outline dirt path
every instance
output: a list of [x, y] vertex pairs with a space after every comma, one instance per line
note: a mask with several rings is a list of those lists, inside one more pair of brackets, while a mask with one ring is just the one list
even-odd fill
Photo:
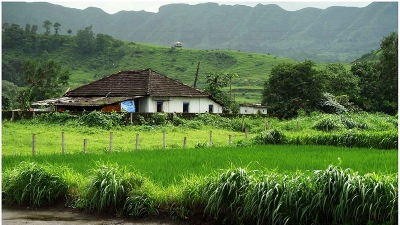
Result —
[[34, 209], [15, 207], [6, 207], [2, 206], [2, 225], [24, 225], [28, 224], [37, 225], [78, 225], [128, 225], [173, 225], [204, 224], [193, 221], [174, 221], [168, 218], [148, 218], [136, 220], [127, 218], [118, 218], [110, 216], [104, 216], [96, 214], [83, 213], [66, 208], [54, 207], [56, 208]]

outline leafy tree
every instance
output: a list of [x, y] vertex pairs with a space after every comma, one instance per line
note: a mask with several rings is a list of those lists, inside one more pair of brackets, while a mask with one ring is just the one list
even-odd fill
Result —
[[9, 110], [17, 106], [17, 98], [19, 90], [19, 87], [14, 84], [11, 82], [4, 80], [2, 80], [2, 104], [3, 102], [2, 109], [5, 110]]
[[112, 36], [104, 34], [97, 34], [96, 37], [96, 48], [98, 52], [103, 52], [107, 51], [107, 50], [112, 44], [113, 40], [114, 40]]
[[383, 100], [380, 89], [378, 84], [379, 82], [379, 71], [377, 70], [378, 66], [376, 62], [368, 61], [361, 61], [363, 62], [358, 62], [352, 65], [351, 70], [352, 73], [359, 78], [360, 96], [355, 102], [358, 106], [367, 111], [379, 111], [379, 105]]
[[226, 94], [222, 91], [222, 88], [227, 86], [229, 78], [228, 77], [225, 73], [210, 73], [206, 75], [206, 82], [207, 84], [205, 88], [205, 92], [209, 93], [217, 99], [222, 102], [226, 105], [228, 105], [228, 98]]
[[92, 30], [92, 26], [88, 26], [90, 27], [87, 27], [83, 30], [78, 30], [76, 37], [76, 42], [78, 50], [81, 54], [90, 54], [94, 52], [96, 43], [94, 32]]
[[380, 53], [378, 62], [359, 62], [353, 65], [351, 69], [352, 73], [360, 78], [361, 97], [357, 103], [359, 106], [368, 111], [378, 111], [393, 114], [397, 113], [398, 109], [398, 36], [397, 32], [394, 32], [383, 38], [380, 45]]
[[62, 69], [61, 64], [54, 60], [50, 59], [49, 61], [43, 62], [27, 60], [23, 68], [24, 72], [24, 80], [28, 86], [28, 90], [23, 93], [25, 100], [29, 98], [29, 101], [34, 101], [46, 99], [56, 97], [62, 93], [62, 89], [66, 84], [67, 86], [70, 73], [68, 70]]
[[45, 29], [45, 33], [43, 33], [47, 36], [50, 35], [51, 31], [50, 31], [52, 24], [49, 20], [47, 20], [43, 22], [43, 28]]
[[24, 30], [18, 25], [16, 24], [12, 24], [10, 27], [6, 22], [3, 26], [2, 44], [3, 48], [8, 48], [19, 47], [23, 45], [24, 34]]
[[325, 87], [324, 86], [325, 91], [334, 95], [334, 96], [347, 95], [349, 96], [351, 101], [356, 100], [359, 96], [360, 92], [359, 83], [359, 77], [358, 77], [346, 69], [343, 64], [337, 63], [339, 64], [330, 64], [326, 66], [320, 72], [323, 78]]
[[382, 93], [384, 97], [383, 107], [382, 109], [384, 112], [393, 114], [397, 112], [398, 102], [398, 36], [397, 32], [392, 32], [391, 34], [383, 38], [380, 45], [381, 52], [380, 61], [380, 85]]
[[15, 57], [8, 60], [3, 59], [2, 68], [2, 80], [6, 80], [15, 84], [19, 86], [23, 86], [24, 84], [23, 79], [21, 79], [23, 75], [23, 71], [22, 66], [23, 68], [24, 61], [18, 57]]
[[58, 35], [58, 32], [60, 29], [61, 24], [57, 22], [54, 24], [53, 25], [55, 31], [55, 35]]
[[72, 31], [71, 29], [68, 29], [67, 33], [70, 35], [71, 35]]
[[269, 79], [265, 84], [262, 99], [262, 103], [268, 106], [270, 112], [280, 115], [285, 118], [290, 118], [297, 115], [297, 111], [301, 109], [309, 112], [317, 109], [322, 96], [322, 92], [323, 88], [320, 75], [318, 77], [318, 72], [313, 67], [314, 63], [310, 61], [304, 61], [306, 62], [293, 64], [291, 63], [283, 63], [276, 66], [271, 69], [271, 75]]
[[8, 96], [7, 96], [2, 93], [2, 110], [7, 110], [11, 109], [11, 101]]

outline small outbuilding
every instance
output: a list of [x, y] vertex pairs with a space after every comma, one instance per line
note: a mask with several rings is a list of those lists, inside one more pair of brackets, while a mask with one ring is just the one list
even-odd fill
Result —
[[193, 113], [222, 113], [223, 104], [209, 94], [184, 84], [158, 72], [150, 69], [144, 69], [142, 70], [137, 70], [121, 71], [77, 88], [67, 92], [62, 97], [58, 98], [44, 100], [31, 103], [31, 108], [52, 108], [60, 112], [67, 110], [72, 111], [113, 111], [140, 112]]
[[241, 104], [240, 107], [240, 114], [267, 114], [267, 106], [259, 104]]
[[173, 47], [178, 48], [180, 48], [184, 45], [180, 42], [175, 42], [173, 46]]

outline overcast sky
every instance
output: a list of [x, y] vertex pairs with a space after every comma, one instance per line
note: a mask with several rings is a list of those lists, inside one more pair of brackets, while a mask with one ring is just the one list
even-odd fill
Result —
[[[95, 1], [83, 0], [41, 0], [41, 2], [47, 2], [72, 8], [84, 9], [90, 6], [100, 8], [107, 13], [112, 14], [125, 10], [126, 11], [137, 11], [144, 10], [150, 12], [158, 12], [159, 6], [175, 3], [184, 3], [194, 5], [200, 3], [211, 2], [215, 2], [220, 4], [231, 5], [239, 4], [242, 5], [254, 6], [260, 3], [265, 5], [270, 4], [276, 4], [288, 11], [293, 11], [308, 7], [313, 7], [323, 9], [332, 6], [345, 6], [364, 7], [370, 4], [373, 1], [334, 1], [336, 2], [328, 1], [298, 1], [294, 0], [288, 1], [269, 1], [263, 0], [259, 1], [249, 0], [236, 1], [228, 0], [208, 0], [204, 1], [194, 0], [123, 0], [99, 0]], [[27, 2], [36, 2], [38, 1], [27, 0]]]

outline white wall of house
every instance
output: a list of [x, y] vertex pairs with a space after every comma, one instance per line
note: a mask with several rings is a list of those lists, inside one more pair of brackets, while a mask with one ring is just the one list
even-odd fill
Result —
[[174, 112], [179, 113], [183, 113], [185, 107], [189, 113], [202, 113], [209, 112], [210, 106], [212, 104], [213, 112], [211, 113], [222, 113], [222, 106], [211, 99], [206, 97], [201, 98], [197, 97], [196, 98], [184, 97], [147, 97], [140, 100], [147, 103], [140, 103], [149, 107], [146, 108], [144, 107], [139, 108], [142, 110], [147, 109], [148, 110], [143, 112], [157, 112], [157, 104], [162, 104], [162, 112], [166, 112], [170, 113]]
[[258, 111], [262, 114], [267, 114], [267, 109], [266, 107], [262, 107], [246, 106], [240, 106], [240, 114], [257, 114], [258, 112]]

